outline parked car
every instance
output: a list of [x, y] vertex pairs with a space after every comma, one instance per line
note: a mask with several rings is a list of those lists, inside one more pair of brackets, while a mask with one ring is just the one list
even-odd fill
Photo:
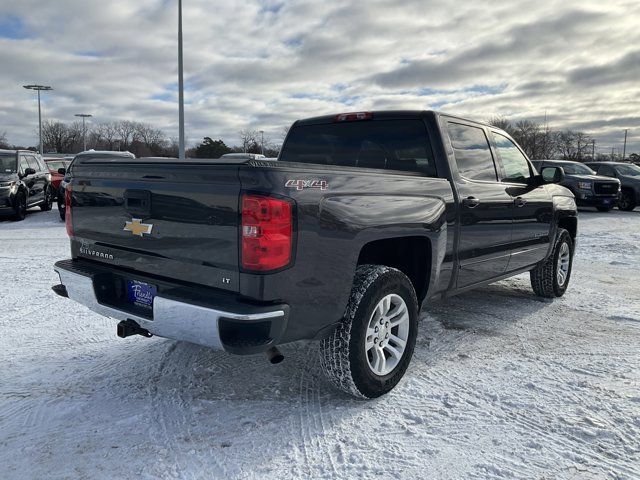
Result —
[[65, 193], [66, 187], [70, 179], [70, 171], [71, 165], [74, 159], [80, 156], [85, 156], [89, 158], [92, 156], [99, 156], [100, 158], [117, 157], [115, 158], [124, 157], [134, 159], [136, 158], [133, 153], [126, 151], [122, 152], [116, 151], [102, 151], [88, 150], [88, 151], [79, 153], [79, 154], [72, 158], [67, 167], [58, 169], [58, 174], [63, 177], [57, 190], [57, 203], [59, 215], [61, 220], [64, 221], [65, 217], [66, 208]]
[[562, 160], [533, 160], [532, 162], [538, 171], [547, 166], [559, 167], [563, 168], [564, 174], [564, 179], [560, 184], [571, 190], [575, 197], [578, 206], [584, 206], [595, 207], [600, 211], [610, 211], [617, 203], [620, 190], [620, 181], [604, 176], [598, 176], [593, 170], [583, 163], [579, 162]]
[[24, 219], [28, 208], [39, 206], [44, 212], [52, 209], [52, 195], [51, 176], [46, 166], [39, 155], [32, 151], [24, 150], [0, 150], [0, 216], [10, 216], [15, 220], [20, 221]]
[[263, 160], [267, 158], [266, 156], [261, 154], [245, 153], [227, 153], [229, 154], [225, 154], [220, 157], [222, 159], [238, 159]]
[[51, 178], [53, 198], [56, 199], [58, 195], [60, 184], [64, 177], [64, 175], [60, 173], [61, 168], [66, 170], [71, 161], [74, 157], [66, 157], [62, 158], [56, 157], [44, 157], [43, 159], [48, 169], [51, 174]]
[[640, 167], [631, 163], [615, 162], [589, 162], [586, 164], [600, 175], [613, 178], [617, 178], [621, 183], [621, 189], [620, 198], [618, 202], [618, 209], [625, 211], [633, 211], [640, 203]]
[[[321, 340], [321, 365], [333, 385], [359, 398], [375, 398], [391, 390], [405, 373], [414, 350], [420, 305], [528, 271], [535, 294], [551, 298], [564, 295], [570, 280], [578, 213], [572, 192], [539, 176], [524, 153], [508, 134], [492, 126], [435, 112], [400, 111], [347, 113], [294, 122], [276, 163], [242, 159], [198, 160], [75, 157], [67, 190], [67, 222], [72, 258], [54, 264], [62, 282], [53, 291], [119, 321], [118, 336], [153, 335], [196, 343], [240, 355], [266, 351], [272, 361], [282, 359], [276, 346], [299, 340]], [[542, 167], [544, 178], [562, 181], [561, 168]], [[116, 200], [114, 204], [102, 205], [103, 196]]]

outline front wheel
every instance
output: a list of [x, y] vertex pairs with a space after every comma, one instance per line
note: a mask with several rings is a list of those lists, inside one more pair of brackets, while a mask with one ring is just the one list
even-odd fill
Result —
[[331, 336], [321, 342], [321, 364], [329, 380], [339, 389], [359, 398], [375, 398], [391, 391], [404, 375], [413, 354], [417, 333], [418, 303], [414, 289], [409, 278], [397, 269], [378, 265], [362, 265], [357, 269], [345, 316]]
[[21, 192], [17, 194], [15, 201], [13, 220], [17, 221], [21, 221], [26, 218], [27, 210], [27, 199], [25, 193]]
[[572, 269], [574, 246], [572, 238], [567, 230], [559, 228], [553, 250], [550, 256], [530, 272], [530, 276], [532, 287], [537, 296], [548, 298], [560, 297], [564, 294], [568, 286]]
[[51, 188], [46, 188], [44, 192], [44, 199], [41, 205], [40, 204], [40, 209], [43, 211], [50, 211], [52, 208], [52, 204], [53, 200], [52, 197]]
[[626, 189], [622, 191], [618, 204], [619, 210], [627, 211], [631, 211], [635, 209], [636, 205], [633, 191], [632, 191]]

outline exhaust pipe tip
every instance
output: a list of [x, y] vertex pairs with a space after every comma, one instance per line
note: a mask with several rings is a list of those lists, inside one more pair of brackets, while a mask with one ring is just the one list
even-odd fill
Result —
[[272, 364], [277, 364], [281, 363], [284, 359], [284, 355], [281, 353], [277, 347], [273, 346], [266, 351], [267, 360]]

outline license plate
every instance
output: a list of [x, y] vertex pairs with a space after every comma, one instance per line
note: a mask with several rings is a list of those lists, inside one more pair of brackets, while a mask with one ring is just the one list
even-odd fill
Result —
[[126, 280], [127, 299], [131, 304], [150, 310], [153, 308], [153, 300], [157, 293], [157, 286], [135, 280]]
[[609, 199], [604, 199], [603, 202], [603, 204], [607, 205], [611, 203], [611, 200]]

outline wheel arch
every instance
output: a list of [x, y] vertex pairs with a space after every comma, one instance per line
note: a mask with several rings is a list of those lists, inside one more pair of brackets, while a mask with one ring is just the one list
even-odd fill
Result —
[[408, 277], [414, 287], [419, 303], [423, 301], [427, 294], [431, 282], [432, 250], [431, 240], [425, 236], [401, 236], [370, 241], [361, 247], [356, 265], [373, 264], [383, 265], [398, 269]]
[[564, 229], [568, 231], [574, 243], [577, 237], [577, 225], [578, 221], [576, 216], [566, 216], [558, 219], [558, 227]]

